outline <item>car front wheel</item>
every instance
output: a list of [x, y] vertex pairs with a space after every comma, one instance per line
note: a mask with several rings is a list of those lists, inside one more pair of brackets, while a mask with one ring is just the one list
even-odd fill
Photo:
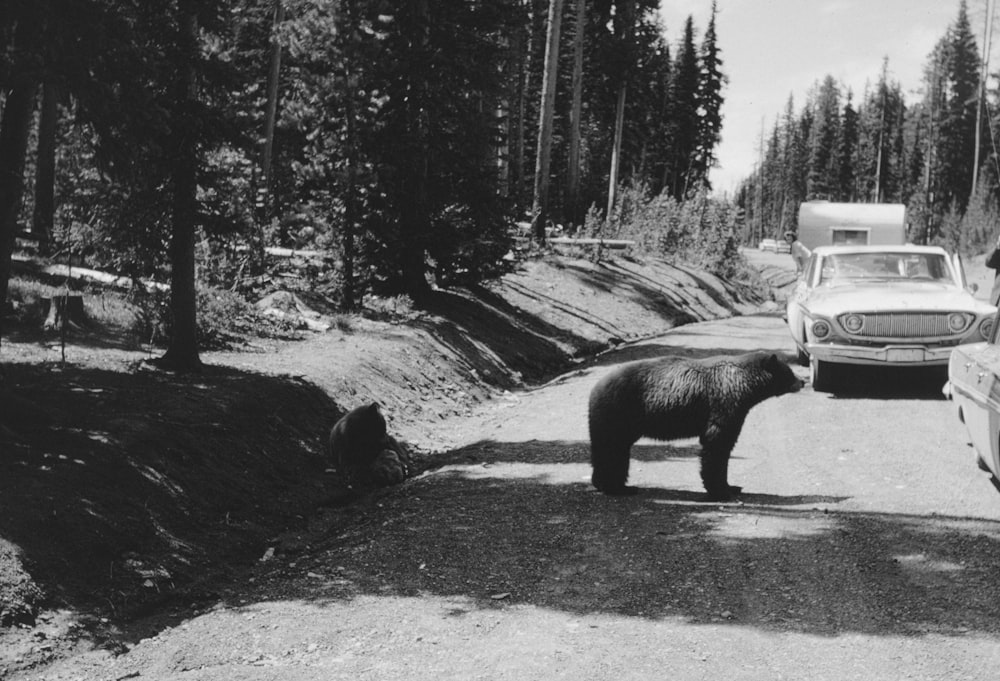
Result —
[[822, 392], [829, 392], [831, 387], [831, 376], [830, 363], [812, 357], [809, 361], [811, 383], [814, 390]]

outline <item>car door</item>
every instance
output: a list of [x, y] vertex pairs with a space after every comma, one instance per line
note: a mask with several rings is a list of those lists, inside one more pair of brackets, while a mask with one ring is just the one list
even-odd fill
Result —
[[980, 459], [989, 466], [994, 475], [1000, 476], [1000, 378], [1000, 347], [995, 343], [996, 333], [990, 342], [959, 346], [952, 353], [949, 371], [954, 397], [958, 403], [970, 438]]
[[952, 265], [955, 271], [957, 279], [957, 283], [964, 289], [968, 289], [969, 285], [962, 260], [959, 254], [957, 253], [952, 255]]
[[812, 255], [807, 262], [788, 298], [786, 309], [786, 319], [791, 335], [798, 345], [804, 346], [806, 340], [804, 332], [804, 318], [803, 305], [811, 290], [811, 280], [816, 268], [817, 255]]

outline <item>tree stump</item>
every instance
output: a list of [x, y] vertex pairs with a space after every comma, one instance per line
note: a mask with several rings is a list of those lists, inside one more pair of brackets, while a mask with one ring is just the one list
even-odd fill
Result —
[[69, 326], [75, 328], [85, 326], [87, 322], [83, 304], [83, 295], [78, 293], [72, 293], [67, 295], [57, 295], [45, 298], [47, 305], [47, 317], [43, 325], [44, 330], [57, 330], [61, 328], [64, 322]]

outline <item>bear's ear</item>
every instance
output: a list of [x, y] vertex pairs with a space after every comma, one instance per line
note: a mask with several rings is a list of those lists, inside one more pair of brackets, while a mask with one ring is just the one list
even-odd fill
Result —
[[379, 405], [377, 402], [373, 402], [369, 405], [368, 405], [367, 409], [370, 413], [377, 414], [379, 413]]
[[766, 366], [770, 368], [774, 368], [780, 365], [781, 361], [776, 354], [773, 353], [767, 357], [766, 362]]

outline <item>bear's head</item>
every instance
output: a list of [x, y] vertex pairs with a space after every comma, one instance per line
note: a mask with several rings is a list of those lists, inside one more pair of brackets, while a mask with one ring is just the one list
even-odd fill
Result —
[[796, 376], [787, 363], [774, 354], [762, 354], [758, 356], [759, 365], [769, 374], [768, 384], [772, 396], [778, 396], [788, 393], [799, 391], [804, 386], [805, 381]]
[[364, 423], [363, 432], [374, 434], [382, 436], [386, 433], [386, 422], [377, 402], [374, 402], [361, 408], [361, 419]]

